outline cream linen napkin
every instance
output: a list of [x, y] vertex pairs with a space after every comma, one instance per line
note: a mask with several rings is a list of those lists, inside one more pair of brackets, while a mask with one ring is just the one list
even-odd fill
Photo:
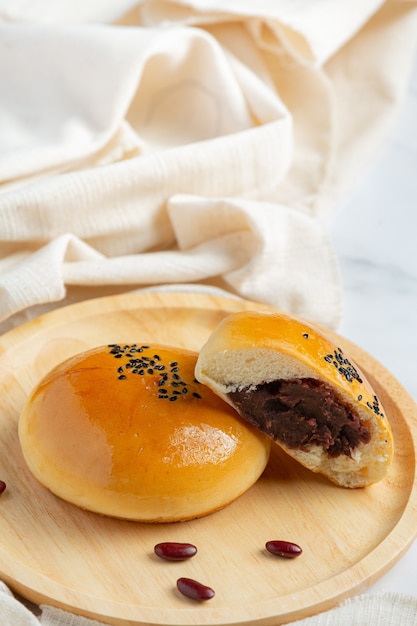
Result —
[[0, 0], [0, 333], [47, 310], [85, 298], [161, 284], [196, 283], [223, 288], [236, 295], [259, 300], [337, 328], [341, 313], [341, 291], [337, 260], [327, 234], [326, 221], [378, 144], [404, 90], [416, 37], [416, 2], [369, 0], [299, 0], [228, 1], [198, 0], [178, 2], [98, 0], [87, 2]]
[[[327, 233], [327, 222], [379, 144], [403, 94], [416, 42], [417, 2], [394, 0], [257, 0], [185, 0], [181, 2], [149, 0], [32, 0], [0, 0], [0, 333], [51, 308], [89, 297], [139, 288], [170, 288], [180, 283], [189, 288], [222, 289], [228, 293], [265, 302], [336, 328], [341, 314], [341, 292], [337, 259]], [[412, 598], [385, 595], [361, 597], [332, 611], [305, 621], [306, 625], [416, 624], [416, 601]], [[46, 606], [39, 620], [2, 586], [0, 590], [0, 623], [9, 626], [35, 624], [83, 626], [90, 622]]]

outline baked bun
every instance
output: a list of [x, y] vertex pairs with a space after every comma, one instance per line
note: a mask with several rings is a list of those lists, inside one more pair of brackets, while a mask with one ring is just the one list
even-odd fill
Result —
[[271, 437], [290, 455], [310, 470], [322, 473], [338, 485], [345, 487], [363, 487], [380, 480], [385, 476], [393, 456], [393, 441], [390, 426], [384, 410], [369, 382], [352, 359], [320, 331], [307, 323], [287, 315], [252, 312], [240, 312], [229, 316], [223, 320], [200, 351], [195, 372], [197, 379], [210, 388], [239, 412], [249, 422]]
[[193, 378], [197, 355], [193, 352], [159, 345], [132, 344], [104, 346], [77, 355], [54, 368], [33, 390], [19, 419], [19, 438], [26, 462], [33, 475], [54, 494], [84, 509], [115, 517], [148, 522], [170, 522], [200, 517], [222, 508], [246, 491], [258, 479], [269, 459], [270, 440], [246, 422], [226, 403]]

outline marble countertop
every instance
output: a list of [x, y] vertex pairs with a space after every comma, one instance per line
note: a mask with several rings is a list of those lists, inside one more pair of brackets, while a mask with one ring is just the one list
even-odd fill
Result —
[[[417, 224], [417, 56], [405, 99], [394, 124], [377, 154], [343, 206], [337, 211], [330, 225], [331, 235], [341, 264], [344, 298], [344, 318], [339, 333], [352, 341], [370, 354], [392, 373], [417, 403], [417, 370], [413, 359], [417, 352], [417, 246], [416, 242]], [[417, 596], [417, 540], [395, 566], [375, 584], [367, 592], [388, 591], [406, 593]]]

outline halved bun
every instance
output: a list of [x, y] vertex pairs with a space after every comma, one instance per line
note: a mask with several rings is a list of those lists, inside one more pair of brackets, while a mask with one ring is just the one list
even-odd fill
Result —
[[80, 507], [109, 516], [149, 522], [168, 522], [200, 517], [223, 507], [246, 491], [258, 478], [267, 464], [270, 448], [270, 440], [248, 424], [229, 406], [193, 377], [197, 353], [159, 345], [131, 345], [103, 346], [73, 357], [54, 368], [35, 388], [29, 398], [19, 419], [19, 436], [24, 456], [31, 472], [42, 484], [58, 496]]
[[201, 349], [195, 371], [196, 377], [237, 410], [244, 418], [274, 439], [286, 452], [312, 471], [322, 473], [337, 484], [346, 487], [363, 487], [380, 480], [385, 476], [393, 456], [393, 440], [389, 421], [377, 396], [363, 373], [347, 354], [315, 327], [288, 315], [256, 312], [239, 312], [224, 319]]

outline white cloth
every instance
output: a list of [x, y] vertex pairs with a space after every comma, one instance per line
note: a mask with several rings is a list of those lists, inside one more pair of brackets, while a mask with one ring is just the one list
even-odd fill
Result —
[[4, 626], [39, 626], [39, 623], [34, 614], [15, 598], [6, 585], [0, 581], [0, 623]]
[[[296, 3], [285, 0], [222, 2], [215, 0], [164, 1], [105, 0], [68, 2], [52, 0], [0, 0], [0, 333], [51, 308], [85, 298], [156, 285], [198, 282], [225, 289], [236, 295], [263, 301], [336, 329], [341, 316], [342, 302], [337, 259], [327, 234], [326, 221], [373, 152], [403, 93], [416, 39], [416, 2], [371, 0], [304, 0]], [[217, 226], [201, 231], [203, 223]]]

